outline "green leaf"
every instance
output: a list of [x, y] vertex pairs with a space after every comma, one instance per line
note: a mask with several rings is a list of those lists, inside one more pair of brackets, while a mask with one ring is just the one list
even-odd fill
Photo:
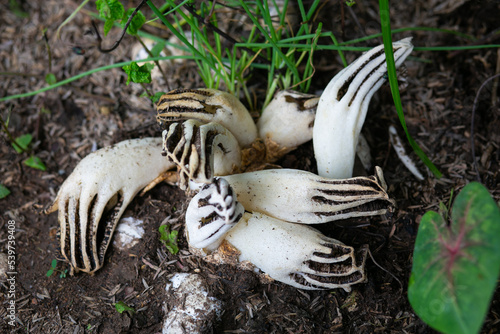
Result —
[[161, 42], [157, 42], [150, 51], [154, 58], [160, 56], [161, 53], [165, 47], [166, 43], [165, 41]]
[[[139, 29], [143, 26], [146, 21], [146, 17], [142, 13], [141, 11], [138, 11], [133, 18], [131, 22], [127, 28], [127, 33], [131, 35], [136, 35]], [[135, 9], [133, 8], [129, 8], [126, 12], [122, 19], [121, 23], [123, 27], [124, 27], [130, 16], [131, 16]]]
[[21, 18], [25, 18], [29, 17], [29, 13], [25, 11], [24, 11], [19, 1], [15, 0], [10, 0], [9, 3], [9, 8], [17, 17]]
[[478, 333], [485, 317], [496, 285], [500, 270], [500, 210], [486, 188], [479, 183], [473, 182], [466, 186], [457, 197], [453, 205], [450, 226], [445, 222], [440, 214], [430, 211], [423, 216], [415, 243], [413, 266], [408, 289], [408, 297], [413, 308], [420, 318], [430, 326], [444, 333]]
[[65, 270], [60, 272], [59, 278], [60, 276], [61, 280], [62, 278], [66, 278], [68, 270], [67, 269]]
[[46, 166], [44, 164], [41, 160], [41, 159], [36, 156], [32, 155], [27, 159], [23, 161], [24, 164], [29, 167], [40, 170], [44, 171], [46, 170]]
[[158, 101], [161, 97], [161, 96], [165, 94], [165, 92], [158, 92], [156, 93], [150, 98], [153, 103], [157, 103]]
[[50, 85], [55, 84], [57, 81], [56, 76], [52, 73], [48, 73], [45, 77], [45, 81]]
[[0, 199], [2, 199], [9, 195], [12, 192], [9, 189], [2, 184], [0, 184]]
[[177, 242], [178, 235], [178, 231], [176, 230], [169, 232], [170, 228], [170, 225], [161, 225], [159, 228], [160, 236], [160, 240], [165, 246], [169, 252], [173, 254], [177, 254], [179, 250]]
[[149, 63], [145, 63], [144, 65], [140, 66], [135, 62], [133, 62], [129, 65], [123, 66], [122, 69], [126, 72], [128, 76], [126, 84], [128, 85], [131, 81], [137, 83], [151, 83], [151, 71], [154, 67], [154, 65]]
[[30, 134], [25, 134], [16, 138], [15, 140], [18, 145], [17, 145], [14, 143], [12, 143], [13, 148], [15, 149], [17, 153], [22, 153], [25, 151], [27, 151], [27, 149], [32, 140], [32, 135]]
[[104, 35], [106, 36], [112, 27], [115, 21], [121, 19], [125, 13], [123, 5], [117, 0], [96, 0], [96, 8], [99, 12], [99, 16], [105, 20], [104, 31]]
[[46, 276], [49, 277], [53, 274], [56, 269], [57, 265], [57, 260], [55, 259], [54, 258], [51, 262], [51, 268], [47, 271]]
[[119, 302], [114, 304], [115, 308], [120, 314], [124, 312], [129, 312], [130, 315], [132, 315], [135, 313], [135, 309], [129, 306], [125, 303], [123, 301], [119, 301]]

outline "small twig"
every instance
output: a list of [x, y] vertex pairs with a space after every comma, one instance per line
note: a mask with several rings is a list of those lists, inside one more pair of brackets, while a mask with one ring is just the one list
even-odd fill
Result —
[[348, 11], [355, 23], [358, 28], [363, 36], [367, 36], [365, 30], [358, 19], [356, 14], [352, 8], [351, 6], [347, 6]]
[[[210, 20], [213, 15], [215, 8], [215, 4], [216, 4], [213, 0], [212, 2], [212, 6], [209, 13], [205, 19], [204, 22], [205, 24], [209, 24], [210, 22]], [[208, 0], [205, 1], [208, 2]]]
[[[499, 84], [499, 79], [498, 77], [494, 80], [492, 88], [491, 100], [491, 104], [494, 105], [495, 105], [496, 102], [498, 97], [497, 93]], [[497, 54], [496, 73], [494, 74], [500, 74], [500, 48], [498, 49], [497, 50]]]
[[480, 95], [481, 91], [486, 85], [488, 82], [498, 77], [500, 77], [500, 73], [490, 77], [482, 83], [482, 84], [476, 94], [473, 105], [471, 118], [471, 122], [470, 141], [473, 164], [475, 169], [476, 175], [478, 182], [482, 183], [481, 177], [479, 173], [479, 172], [475, 155], [474, 129], [475, 121], [475, 115], [477, 104], [478, 99]]
[[43, 36], [44, 40], [48, 55], [48, 73], [51, 73], [52, 60], [52, 56], [50, 47], [47, 35], [45, 30], [43, 30]]
[[147, 87], [145, 84], [146, 83], [140, 83], [143, 88], [150, 97], [154, 95]]
[[131, 23], [132, 20], [137, 13], [140, 9], [148, 0], [142, 0], [141, 2], [130, 16], [122, 31], [121, 35], [117, 41], [110, 47], [112, 48], [106, 49], [102, 48], [102, 39], [98, 31], [95, 21], [92, 20], [92, 25], [97, 38], [98, 44], [97, 46], [100, 52], [104, 53], [108, 53], [114, 51], [119, 45], [123, 39], [125, 35], [126, 31]]
[[[167, 89], [169, 91], [170, 91], [168, 78], [166, 74], [163, 70], [158, 60], [154, 60], [154, 62], [160, 71], [166, 83]], [[141, 45], [151, 58], [154, 58], [154, 56], [149, 49], [138, 35], [136, 35], [136, 37]]]
[[375, 261], [373, 256], [369, 248], [367, 249], [368, 253], [371, 259], [376, 266], [390, 275], [398, 282], [401, 288], [401, 292], [403, 289], [403, 285], [401, 281], [393, 274], [391, 272], [384, 268]]

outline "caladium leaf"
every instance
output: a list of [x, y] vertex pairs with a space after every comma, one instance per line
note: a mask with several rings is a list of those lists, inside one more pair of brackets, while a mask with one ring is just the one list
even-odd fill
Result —
[[408, 289], [408, 297], [413, 308], [419, 317], [430, 326], [444, 333], [475, 333], [479, 332], [495, 288], [500, 269], [500, 210], [486, 188], [480, 184], [473, 182], [466, 186], [457, 197], [454, 203], [449, 225], [437, 212], [429, 211], [422, 218], [416, 240], [413, 261], [413, 266]]

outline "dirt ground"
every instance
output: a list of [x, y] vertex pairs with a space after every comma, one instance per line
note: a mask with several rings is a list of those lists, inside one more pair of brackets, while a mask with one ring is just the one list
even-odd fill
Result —
[[[420, 182], [404, 167], [388, 141], [388, 125], [399, 124], [388, 85], [383, 86], [372, 100], [364, 129], [375, 163], [383, 168], [391, 197], [397, 202], [397, 210], [391, 215], [354, 221], [359, 225], [370, 225], [356, 228], [328, 224], [318, 227], [322, 232], [355, 247], [368, 244], [375, 260], [386, 272], [369, 259], [367, 263], [368, 282], [354, 286], [352, 291], [302, 291], [280, 283], [262, 284], [255, 273], [209, 264], [189, 253], [182, 226], [186, 198], [182, 191], [164, 183], [132, 202], [124, 215], [144, 220], [146, 232], [142, 242], [125, 252], [109, 249], [104, 267], [94, 275], [81, 274], [60, 278], [59, 273], [46, 277], [51, 261], [56, 258], [57, 214], [43, 216], [37, 212], [52, 201], [60, 186], [79, 161], [91, 151], [126, 139], [160, 135], [154, 120], [154, 107], [141, 94], [144, 90], [137, 84], [125, 85], [126, 75], [119, 69], [95, 73], [59, 88], [29, 97], [0, 103], [2, 119], [11, 111], [9, 130], [16, 137], [30, 132], [34, 138], [33, 152], [48, 166], [45, 172], [26, 167], [21, 163], [28, 156], [15, 153], [3, 132], [0, 138], [0, 182], [13, 192], [0, 202], [0, 251], [7, 252], [8, 221], [15, 220], [17, 272], [15, 287], [17, 320], [14, 328], [7, 323], [8, 283], [1, 284], [0, 332], [5, 333], [160, 333], [164, 313], [174, 302], [164, 289], [169, 277], [176, 272], [198, 272], [207, 280], [210, 294], [224, 302], [224, 315], [214, 323], [213, 333], [434, 333], [413, 312], [406, 295], [414, 242], [421, 217], [428, 210], [438, 210], [440, 202], [448, 203], [451, 191], [456, 195], [463, 186], [478, 177], [473, 165], [470, 140], [473, 100], [480, 86], [489, 77], [500, 72], [500, 53], [496, 48], [455, 52], [415, 51], [407, 62], [407, 88], [401, 92], [407, 123], [412, 135], [444, 175], [436, 180], [414, 153], [410, 154], [426, 177]], [[91, 25], [91, 18], [83, 11], [56, 36], [56, 29], [81, 2], [48, 0], [43, 2], [17, 1], [28, 17], [17, 16], [6, 3], [0, 6], [0, 97], [36, 90], [45, 86], [45, 74], [54, 73], [59, 81], [99, 66], [129, 60], [134, 39], [126, 38], [117, 50], [109, 54], [98, 53], [85, 33]], [[415, 46], [443, 46], [499, 43], [500, 4], [495, 1], [423, 1], [391, 2], [392, 28], [416, 26], [445, 28], [472, 35], [477, 41], [439, 32], [418, 31], [396, 34], [394, 40], [412, 35]], [[500, 201], [500, 119], [497, 81], [486, 86], [479, 98], [475, 118], [475, 151], [480, 177], [496, 201]], [[315, 20], [324, 22], [324, 31], [331, 30], [343, 41], [379, 32], [378, 1], [357, 1], [354, 7], [341, 10], [340, 1], [329, 1]], [[155, 91], [202, 86], [191, 63], [180, 63], [168, 68], [169, 83], [159, 79], [148, 87]], [[312, 91], [321, 90], [342, 66], [335, 52], [316, 52], [316, 71]], [[306, 143], [279, 161], [281, 166], [316, 171], [311, 143]], [[180, 254], [171, 255], [159, 241], [158, 227], [167, 216], [175, 222], [174, 227], [180, 231]], [[497, 290], [482, 330], [483, 333], [496, 333], [500, 327], [500, 294]], [[112, 304], [123, 300], [138, 312], [132, 317], [118, 313]], [[45, 28], [50, 46], [51, 65], [42, 32]], [[75, 45], [83, 46], [85, 54], [80, 56], [71, 51]], [[359, 45], [372, 46], [382, 43], [379, 38]], [[118, 32], [113, 31], [105, 41], [110, 46]], [[355, 59], [360, 53], [347, 52], [348, 61]], [[57, 269], [64, 270], [65, 264], [59, 261]], [[255, 85], [257, 92], [266, 87]]]

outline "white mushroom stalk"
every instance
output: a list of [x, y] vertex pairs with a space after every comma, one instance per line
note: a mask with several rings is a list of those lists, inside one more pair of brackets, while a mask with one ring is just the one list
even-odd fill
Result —
[[227, 128], [236, 137], [242, 148], [249, 146], [257, 137], [257, 128], [251, 116], [248, 111], [240, 101], [234, 96], [228, 93], [213, 89], [178, 89], [162, 95], [157, 104], [157, 121], [162, 129], [166, 129], [170, 123], [184, 121], [190, 119], [198, 120], [204, 123], [215, 122], [220, 124]]
[[[350, 65], [337, 74], [330, 82], [321, 96], [318, 106], [313, 131], [313, 140], [315, 155], [317, 162], [319, 175], [330, 178], [343, 179], [352, 177], [356, 149], [359, 135], [367, 113], [369, 103], [375, 91], [377, 91], [385, 80], [387, 69], [384, 47], [380, 45], [367, 52]], [[410, 37], [393, 43], [394, 56], [396, 67], [400, 66], [413, 49]]]
[[304, 171], [289, 169], [264, 170], [253, 172], [223, 176], [238, 195], [238, 200], [248, 211], [259, 212], [286, 221], [307, 224], [315, 224], [351, 218], [380, 215], [384, 214], [395, 205], [386, 192], [387, 188], [381, 168], [376, 167], [376, 174], [368, 177], [358, 177], [340, 180], [329, 179]]
[[188, 240], [192, 247], [212, 250], [218, 247], [224, 239], [237, 250], [239, 262], [248, 261], [276, 280], [298, 288], [311, 290], [341, 288], [349, 292], [351, 284], [365, 282], [364, 266], [367, 252], [364, 247], [358, 252], [336, 240], [323, 235], [318, 231], [308, 226], [286, 222], [257, 212], [251, 213], [247, 212], [242, 215], [242, 211], [227, 181], [222, 178], [216, 178], [213, 183], [203, 186], [201, 191], [191, 200], [186, 215], [186, 228]]
[[175, 123], [171, 124], [169, 130], [164, 130], [162, 135], [163, 139], [163, 150], [162, 155], [167, 156], [169, 160], [177, 165], [179, 172], [179, 188], [186, 190], [189, 180], [199, 183], [210, 183], [215, 175], [226, 175], [232, 173], [240, 167], [241, 163], [241, 153], [239, 143], [230, 131], [220, 124], [212, 122], [207, 124], [192, 119], [181, 123]]
[[70, 263], [74, 271], [94, 272], [103, 266], [104, 257], [117, 223], [128, 205], [139, 191], [146, 186], [160, 182], [160, 175], [176, 166], [161, 156], [161, 139], [157, 137], [123, 141], [110, 147], [104, 148], [90, 154], [82, 160], [62, 185], [53, 203], [44, 213], [49, 213], [59, 210], [58, 214], [61, 255]]
[[312, 139], [313, 133], [313, 127], [316, 109], [319, 99], [317, 95], [306, 94], [290, 90], [284, 90], [276, 93], [273, 99], [264, 109], [257, 123], [260, 138], [265, 139], [267, 150], [280, 150], [280, 155], [292, 150], [302, 144]]

